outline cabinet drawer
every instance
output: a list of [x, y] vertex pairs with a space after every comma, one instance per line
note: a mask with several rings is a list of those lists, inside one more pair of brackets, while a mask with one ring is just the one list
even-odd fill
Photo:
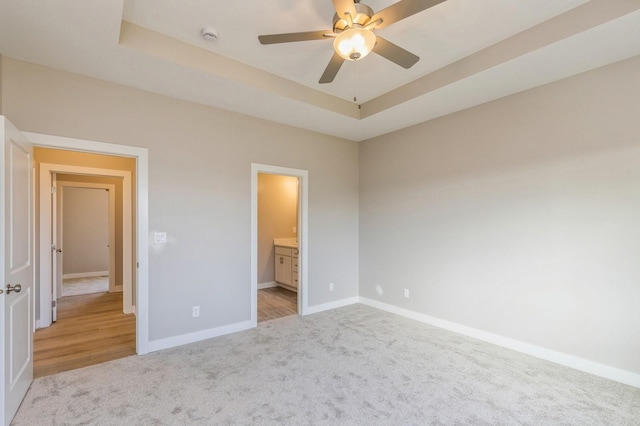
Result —
[[291, 248], [277, 247], [276, 245], [275, 250], [275, 254], [278, 255], [291, 256], [292, 254], [292, 250]]

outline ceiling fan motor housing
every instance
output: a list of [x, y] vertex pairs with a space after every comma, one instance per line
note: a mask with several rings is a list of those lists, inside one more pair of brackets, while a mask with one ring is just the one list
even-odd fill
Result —
[[[364, 4], [360, 3], [355, 3], [354, 5], [357, 12], [356, 16], [352, 18], [354, 26], [355, 25], [363, 26], [366, 25], [374, 14], [373, 10], [368, 6]], [[343, 17], [341, 17], [334, 13], [333, 22], [333, 31], [337, 34], [343, 31], [349, 27], [349, 21]]]

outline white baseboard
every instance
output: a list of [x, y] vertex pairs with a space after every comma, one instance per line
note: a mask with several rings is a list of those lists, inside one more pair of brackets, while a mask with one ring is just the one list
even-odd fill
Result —
[[62, 279], [81, 278], [95, 277], [104, 276], [109, 276], [109, 271], [95, 271], [95, 272], [74, 273], [68, 274], [64, 274]]
[[270, 281], [272, 282], [259, 283], [257, 287], [259, 290], [262, 289], [277, 287], [278, 287], [278, 283], [274, 281]]
[[310, 306], [305, 310], [304, 315], [315, 314], [324, 311], [338, 308], [350, 305], [359, 303], [359, 297], [353, 297], [351, 298], [343, 299], [318, 305]]
[[214, 328], [158, 340], [148, 342], [147, 353], [153, 352], [174, 347], [197, 342], [211, 338], [246, 330], [254, 327], [250, 320]]
[[421, 322], [451, 331], [513, 350], [571, 368], [639, 388], [640, 388], [640, 374], [638, 374], [574, 356], [491, 333], [434, 317], [419, 313], [371, 299], [359, 297], [360, 303]]

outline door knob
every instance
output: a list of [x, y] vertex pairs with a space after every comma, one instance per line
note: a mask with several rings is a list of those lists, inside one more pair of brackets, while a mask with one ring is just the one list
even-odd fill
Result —
[[9, 294], [12, 292], [14, 292], [19, 293], [21, 290], [21, 284], [17, 284], [14, 286], [10, 285], [12, 284], [7, 284], [7, 294]]

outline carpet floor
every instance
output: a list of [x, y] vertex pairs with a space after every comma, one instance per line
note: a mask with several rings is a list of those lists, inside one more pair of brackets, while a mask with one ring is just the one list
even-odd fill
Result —
[[354, 305], [304, 317], [293, 316], [260, 323], [257, 328], [143, 356], [134, 356], [35, 380], [14, 420], [13, 425], [433, 425], [636, 425], [640, 423], [640, 389], [635, 388], [567, 368], [362, 305]]
[[101, 276], [99, 277], [69, 278], [63, 279], [62, 293], [62, 297], [98, 293], [109, 291], [109, 280], [108, 276]]

